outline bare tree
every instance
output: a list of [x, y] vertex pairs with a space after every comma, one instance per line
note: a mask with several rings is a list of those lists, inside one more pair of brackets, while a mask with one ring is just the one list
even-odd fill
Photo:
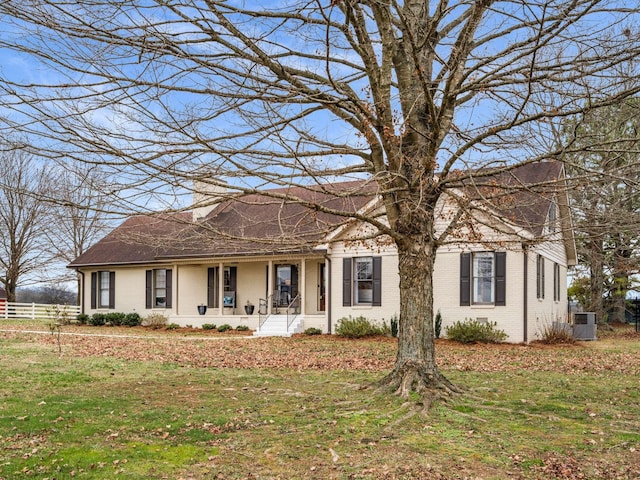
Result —
[[[53, 256], [53, 260], [61, 263], [63, 268], [106, 234], [110, 225], [110, 187], [106, 177], [99, 170], [96, 166], [82, 164], [74, 168], [56, 169], [57, 177], [55, 183], [55, 188], [47, 200], [50, 216], [54, 222], [54, 227], [46, 230]], [[76, 273], [78, 303], [81, 295], [80, 280]]]
[[[436, 204], [445, 197], [458, 201], [457, 188], [485, 178], [475, 167], [512, 168], [514, 164], [557, 156], [563, 148], [540, 152], [532, 128], [549, 129], [567, 117], [607, 105], [638, 91], [638, 86], [620, 80], [619, 67], [625, 64], [636, 79], [638, 6], [615, 0], [348, 1], [344, 0], [252, 4], [220, 0], [148, 1], [96, 0], [80, 3], [52, 0], [7, 0], [0, 5], [2, 35], [0, 46], [46, 68], [46, 78], [3, 73], [0, 88], [6, 126], [36, 138], [39, 154], [97, 164], [110, 168], [126, 188], [118, 189], [123, 208], [139, 211], [146, 205], [158, 206], [164, 197], [172, 207], [183, 186], [195, 181], [245, 195], [264, 185], [308, 185], [346, 177], [369, 178], [377, 186], [386, 216], [355, 214], [396, 245], [399, 257], [400, 305], [399, 349], [393, 371], [381, 382], [404, 396], [415, 390], [428, 400], [457, 390], [437, 369], [434, 351], [432, 276], [436, 249], [456, 234], [473, 213], [469, 202], [461, 202], [442, 228], [436, 228]], [[322, 212], [327, 207], [278, 193], [282, 197]], [[492, 196], [508, 195], [495, 184]], [[345, 191], [334, 195], [356, 195], [361, 192]]]
[[5, 145], [0, 154], [0, 265], [2, 269], [0, 279], [6, 291], [8, 301], [12, 302], [16, 301], [16, 290], [21, 279], [38, 280], [34, 274], [39, 276], [51, 257], [47, 247], [45, 233], [47, 209], [41, 198], [48, 196], [50, 178], [47, 175], [47, 170], [43, 167], [29, 154], [13, 149], [11, 145]]
[[575, 152], [567, 155], [568, 173], [581, 180], [570, 190], [578, 234], [578, 251], [583, 261], [589, 268], [589, 302], [585, 306], [588, 310], [596, 312], [598, 319], [603, 320], [606, 312], [610, 309], [609, 321], [623, 322], [626, 305], [626, 297], [631, 285], [631, 276], [640, 272], [640, 264], [638, 238], [640, 234], [640, 193], [638, 189], [640, 178], [638, 167], [640, 155], [640, 104], [637, 98], [631, 98], [606, 108], [589, 112], [564, 125], [565, 142], [573, 144]]

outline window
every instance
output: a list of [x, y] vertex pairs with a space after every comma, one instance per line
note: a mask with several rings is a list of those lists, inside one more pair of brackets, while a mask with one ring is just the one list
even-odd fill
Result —
[[165, 308], [166, 306], [167, 292], [166, 285], [167, 269], [157, 269], [153, 271], [153, 303], [154, 307]]
[[474, 304], [494, 304], [494, 255], [490, 252], [473, 253], [473, 286], [472, 288], [473, 296], [472, 300]]
[[360, 305], [381, 306], [381, 257], [354, 257], [354, 258], [343, 258], [343, 306]]
[[560, 280], [560, 265], [556, 263], [554, 263], [554, 301], [560, 301], [561, 299]]
[[115, 272], [105, 271], [100, 271], [91, 273], [91, 309], [102, 308], [115, 308]]
[[537, 299], [545, 299], [545, 264], [544, 257], [538, 254], [536, 264], [536, 273], [537, 295]]
[[373, 300], [373, 261], [372, 257], [366, 257], [364, 258], [355, 258], [353, 263], [354, 267], [354, 304], [358, 305], [363, 304], [371, 305]]
[[146, 271], [146, 308], [172, 308], [172, 269], [155, 269]]
[[475, 252], [473, 253], [462, 253], [460, 259], [460, 306], [481, 305], [506, 306], [506, 252]]

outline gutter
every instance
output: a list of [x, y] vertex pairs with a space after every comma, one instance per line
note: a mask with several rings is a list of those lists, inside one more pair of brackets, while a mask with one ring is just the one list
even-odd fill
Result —
[[79, 269], [75, 269], [76, 273], [80, 275], [80, 282], [78, 294], [80, 302], [80, 313], [84, 315], [85, 313], [84, 290], [85, 292], [85, 273]]

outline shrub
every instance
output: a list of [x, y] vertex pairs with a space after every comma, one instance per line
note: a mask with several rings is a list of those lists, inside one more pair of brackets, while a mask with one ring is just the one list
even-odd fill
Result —
[[240, 325], [236, 327], [236, 331], [248, 331], [250, 330], [248, 326], [244, 325]]
[[391, 317], [390, 322], [390, 326], [391, 336], [393, 337], [398, 337], [399, 320], [398, 316], [399, 315], [395, 314]]
[[464, 322], [457, 321], [451, 326], [447, 328], [447, 336], [451, 339], [463, 343], [470, 343], [474, 342], [487, 343], [498, 343], [504, 341], [507, 336], [505, 332], [496, 328], [497, 322], [491, 322], [481, 323], [477, 321], [465, 319]]
[[311, 328], [307, 328], [304, 332], [305, 335], [319, 335], [322, 333], [321, 329], [313, 327], [309, 327]]
[[384, 335], [389, 333], [389, 328], [386, 324], [382, 326], [373, 323], [365, 317], [361, 316], [354, 318], [350, 317], [344, 317], [339, 320], [336, 329], [336, 334], [349, 338], [360, 338], [368, 336]]
[[205, 330], [214, 330], [216, 329], [216, 325], [215, 324], [205, 323], [207, 324], [202, 324], [202, 329]]
[[165, 327], [167, 331], [168, 330], [175, 330], [179, 328], [180, 326], [176, 323], [170, 323]]
[[146, 316], [143, 321], [141, 325], [147, 326], [153, 329], [158, 329], [166, 326], [168, 319], [166, 316], [159, 313], [153, 313]]
[[89, 318], [88, 323], [93, 326], [101, 326], [105, 325], [106, 321], [106, 314], [102, 313], [95, 313]]
[[543, 326], [539, 335], [541, 343], [550, 344], [575, 343], [572, 330], [569, 324], [556, 322], [550, 322], [552, 323], [547, 323]]
[[133, 312], [133, 313], [126, 314], [126, 315], [123, 320], [122, 324], [126, 326], [132, 327], [141, 325], [142, 321], [142, 320], [140, 316], [137, 312]]
[[440, 310], [438, 310], [436, 316], [435, 315], [434, 330], [435, 336], [436, 338], [440, 338], [441, 333], [442, 321], [442, 316]]
[[111, 325], [114, 326], [121, 326], [126, 315], [124, 313], [118, 312], [110, 312], [105, 315], [105, 321]]
[[83, 313], [78, 315], [77, 315], [76, 319], [79, 324], [82, 325], [86, 325], [89, 321], [89, 315]]
[[232, 328], [229, 324], [224, 324], [217, 327], [218, 332], [225, 332], [233, 329]]

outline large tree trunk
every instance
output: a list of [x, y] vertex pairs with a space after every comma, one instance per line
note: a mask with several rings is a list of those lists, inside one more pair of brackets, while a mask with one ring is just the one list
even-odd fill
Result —
[[398, 243], [400, 286], [400, 315], [398, 339], [398, 351], [393, 371], [380, 381], [380, 385], [391, 387], [396, 393], [405, 398], [412, 392], [419, 393], [426, 409], [436, 399], [449, 396], [460, 391], [440, 373], [436, 365], [433, 320], [433, 274], [435, 259], [435, 247], [427, 244], [415, 241]]

